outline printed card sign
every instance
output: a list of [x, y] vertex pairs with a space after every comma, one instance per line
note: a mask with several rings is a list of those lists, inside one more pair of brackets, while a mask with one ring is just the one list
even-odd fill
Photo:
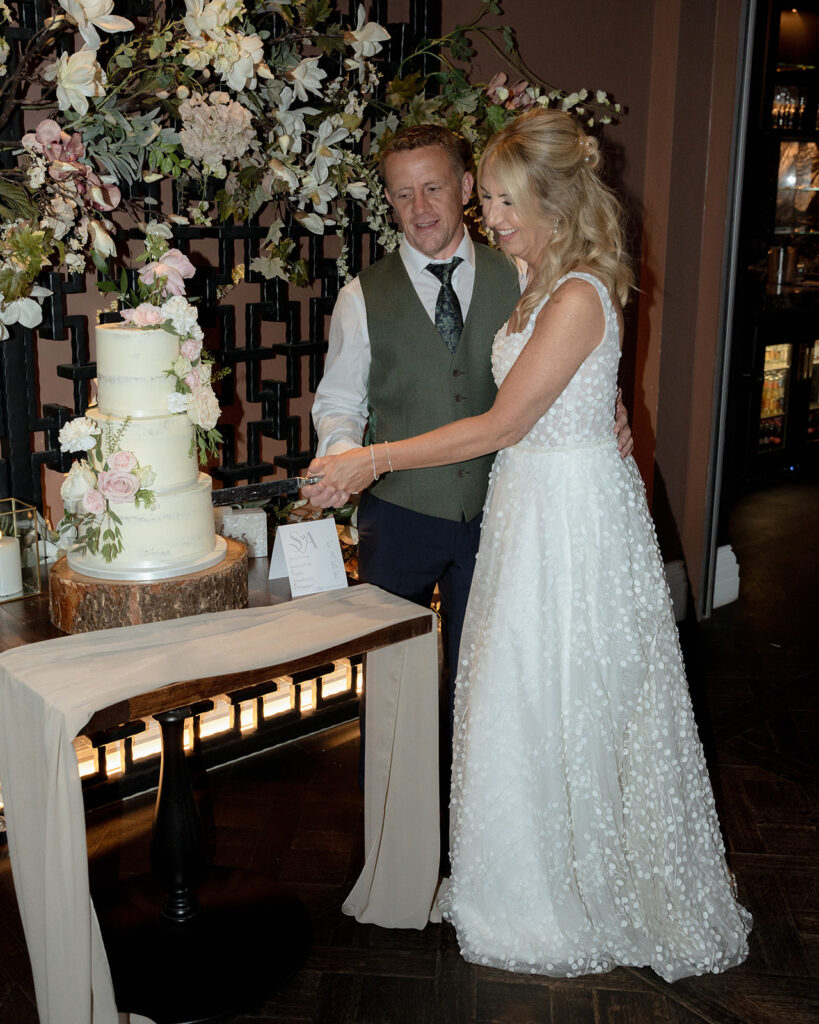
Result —
[[331, 517], [315, 521], [279, 526], [276, 531], [269, 573], [269, 580], [288, 577], [292, 595], [296, 597], [346, 587], [347, 579], [335, 522]]

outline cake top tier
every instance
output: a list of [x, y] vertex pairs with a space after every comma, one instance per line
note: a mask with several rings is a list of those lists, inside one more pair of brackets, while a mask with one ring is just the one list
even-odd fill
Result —
[[176, 389], [176, 377], [168, 373], [179, 356], [180, 340], [177, 335], [156, 327], [136, 327], [130, 323], [96, 325], [96, 348], [98, 405], [101, 411], [118, 416], [137, 418], [169, 415], [167, 399]]

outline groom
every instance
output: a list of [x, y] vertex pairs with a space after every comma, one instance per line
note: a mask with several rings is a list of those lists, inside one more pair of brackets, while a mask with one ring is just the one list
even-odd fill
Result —
[[[324, 376], [318, 388], [312, 414], [319, 438], [318, 454], [336, 454], [360, 444], [366, 427], [366, 444], [412, 436], [462, 417], [480, 414], [490, 408], [496, 391], [491, 372], [490, 350], [494, 334], [506, 320], [521, 294], [518, 272], [501, 253], [473, 242], [464, 228], [463, 209], [472, 192], [471, 153], [463, 141], [441, 126], [423, 125], [402, 131], [386, 146], [380, 161], [387, 196], [403, 233], [399, 249], [368, 268], [341, 290], [332, 315]], [[459, 464], [384, 476], [361, 495], [358, 517], [360, 578], [427, 607], [439, 585], [442, 627], [451, 706], [461, 632], [480, 534], [480, 521], [492, 455]], [[350, 495], [324, 488], [320, 483], [304, 488], [302, 495], [321, 507], [344, 505]]]
[[[341, 290], [331, 318], [328, 353], [312, 412], [319, 439], [318, 455], [335, 454], [360, 445], [366, 427], [365, 444], [403, 439], [463, 417], [481, 414], [491, 406], [496, 392], [491, 370], [491, 341], [518, 301], [523, 283], [517, 269], [498, 251], [472, 241], [463, 224], [463, 210], [472, 193], [471, 152], [464, 141], [439, 125], [420, 125], [399, 132], [385, 148], [379, 162], [387, 197], [403, 233], [399, 249], [370, 266]], [[492, 455], [458, 464], [385, 475], [361, 495], [358, 517], [360, 579], [427, 607], [438, 584], [451, 717], [461, 632], [479, 542], [481, 517]], [[346, 503], [350, 495], [316, 484], [301, 491], [315, 506], [335, 508]], [[615, 428], [623, 457], [632, 447], [625, 411], [619, 404]]]

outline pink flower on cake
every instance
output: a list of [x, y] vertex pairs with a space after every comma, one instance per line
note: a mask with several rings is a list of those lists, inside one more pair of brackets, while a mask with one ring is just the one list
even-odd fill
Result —
[[191, 361], [198, 359], [200, 355], [202, 347], [202, 341], [194, 338], [189, 338], [180, 345], [180, 354]]
[[200, 375], [197, 369], [193, 369], [185, 375], [183, 379], [185, 384], [193, 391], [197, 388], [201, 386], [201, 382]]
[[185, 289], [184, 280], [193, 276], [195, 272], [195, 268], [185, 255], [175, 248], [167, 251], [162, 257], [161, 261], [155, 261], [148, 264], [139, 272], [139, 278], [146, 285], [154, 284], [159, 278], [165, 278], [164, 291], [176, 296], [184, 296]]
[[138, 464], [137, 460], [133, 452], [120, 450], [115, 452], [108, 457], [108, 464], [114, 470], [125, 473], [130, 473], [134, 471]]
[[138, 476], [131, 472], [122, 472], [115, 470], [101, 471], [98, 475], [98, 486], [102, 496], [110, 503], [115, 504], [131, 501], [140, 488], [140, 482]]
[[187, 413], [193, 424], [209, 431], [215, 427], [220, 412], [218, 400], [210, 387], [201, 387], [193, 392], [190, 397], [187, 408]]
[[121, 315], [123, 321], [132, 323], [137, 326], [155, 326], [164, 323], [166, 317], [160, 308], [149, 303], [143, 303], [135, 308], [122, 310]]
[[103, 513], [105, 509], [105, 499], [100, 490], [94, 488], [86, 492], [81, 499], [81, 504], [83, 511], [95, 515], [99, 515]]

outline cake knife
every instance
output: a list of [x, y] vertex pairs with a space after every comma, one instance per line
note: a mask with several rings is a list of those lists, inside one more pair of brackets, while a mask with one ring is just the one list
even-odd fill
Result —
[[222, 488], [212, 492], [212, 505], [217, 506], [224, 506], [265, 499], [270, 499], [281, 494], [297, 493], [302, 487], [316, 483], [322, 478], [318, 476], [305, 477], [298, 476], [260, 483], [234, 487]]

